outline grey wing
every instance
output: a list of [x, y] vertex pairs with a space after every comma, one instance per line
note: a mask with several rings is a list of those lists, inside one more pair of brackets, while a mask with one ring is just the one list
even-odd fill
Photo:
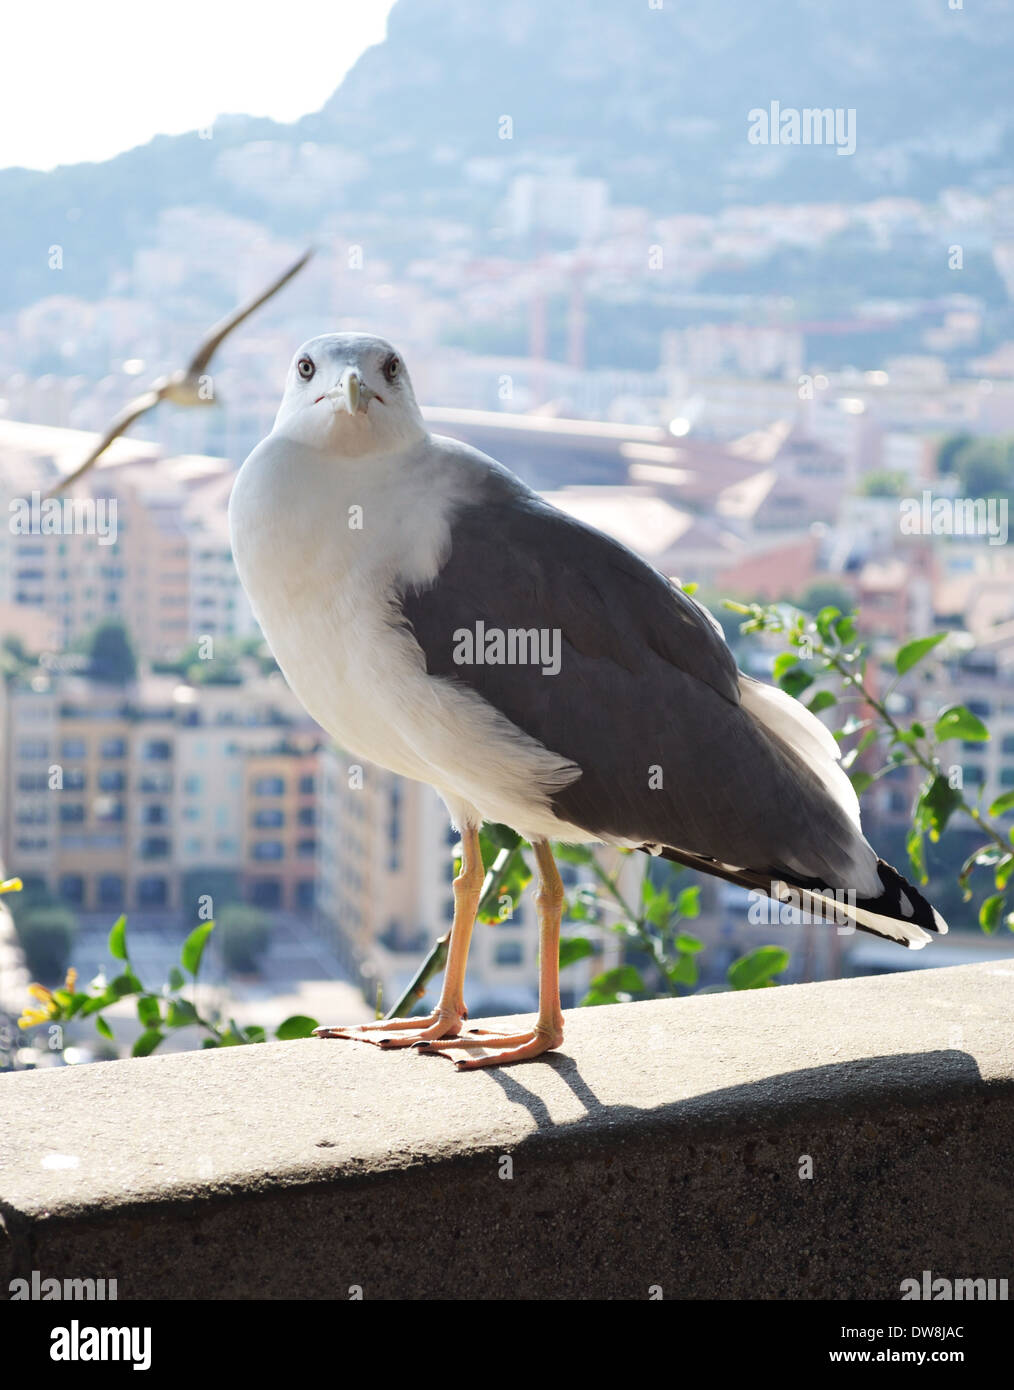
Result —
[[[595, 835], [671, 846], [738, 867], [807, 875], [832, 885], [856, 852], [857, 830], [797, 755], [755, 721], [741, 705], [738, 672], [733, 657], [707, 613], [627, 548], [523, 491], [512, 495], [494, 484], [492, 496], [461, 508], [452, 524], [450, 548], [433, 583], [402, 592], [402, 614], [423, 651], [428, 674], [466, 684], [528, 734], [580, 767], [583, 775], [551, 798], [556, 816]], [[480, 622], [489, 630], [532, 629], [558, 634], [561, 661], [558, 674], [545, 674], [541, 664], [462, 664], [456, 635]]]

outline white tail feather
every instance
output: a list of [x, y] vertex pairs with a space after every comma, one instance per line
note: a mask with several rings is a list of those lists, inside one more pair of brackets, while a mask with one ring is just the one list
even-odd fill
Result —
[[755, 720], [798, 752], [837, 804], [845, 811], [857, 830], [861, 830], [858, 798], [849, 779], [839, 765], [840, 749], [829, 730], [804, 706], [780, 689], [755, 680], [740, 673], [740, 688], [743, 707]]

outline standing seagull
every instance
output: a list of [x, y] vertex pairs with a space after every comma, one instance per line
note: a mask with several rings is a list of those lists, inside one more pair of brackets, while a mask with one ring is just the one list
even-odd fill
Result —
[[[629, 549], [550, 506], [502, 465], [462, 443], [428, 434], [401, 357], [381, 338], [337, 333], [307, 342], [294, 357], [274, 427], [241, 467], [229, 504], [232, 545], [242, 583], [282, 672], [313, 718], [346, 750], [437, 789], [463, 839], [446, 973], [439, 1002], [429, 1017], [317, 1031], [327, 1037], [355, 1037], [387, 1047], [418, 1045], [430, 1052], [473, 1047], [498, 1049], [457, 1063], [463, 1069], [533, 1058], [563, 1042], [557, 956], [563, 893], [549, 841], [600, 842], [648, 851], [776, 897], [792, 887], [806, 906], [832, 903], [863, 930], [917, 948], [947, 926], [921, 894], [875, 854], [861, 833], [857, 800], [827, 728], [790, 696], [741, 674], [712, 617]], [[507, 824], [532, 843], [539, 872], [540, 992], [536, 1025], [518, 1034], [462, 1031], [467, 954], [483, 880], [478, 830], [484, 820]]]

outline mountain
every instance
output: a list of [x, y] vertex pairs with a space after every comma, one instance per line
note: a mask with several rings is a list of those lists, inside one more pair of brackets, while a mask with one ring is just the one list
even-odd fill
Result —
[[[819, 0], [714, 0], [698, 7], [672, 0], [585, 0], [579, 7], [524, 0], [493, 6], [466, 0], [398, 0], [390, 15], [387, 41], [364, 53], [322, 110], [288, 126], [236, 115], [218, 119], [213, 139], [162, 137], [104, 163], [69, 166], [46, 173], [0, 170], [0, 310], [13, 308], [54, 292], [46, 248], [69, 239], [75, 248], [60, 286], [68, 293], [99, 296], [137, 248], [151, 244], [158, 215], [169, 207], [196, 206], [246, 218], [301, 241], [348, 219], [368, 221], [394, 261], [415, 256], [419, 219], [437, 217], [466, 222], [484, 233], [511, 175], [557, 157], [577, 173], [608, 179], [614, 202], [642, 204], [657, 214], [714, 210], [726, 204], [866, 199], [890, 193], [929, 197], [948, 184], [987, 188], [1009, 181], [1014, 138], [1009, 89], [1014, 43], [1014, 13], [1006, 0], [975, 0], [956, 10], [944, 0], [853, 0], [841, 7]], [[787, 109], [836, 108], [854, 112], [855, 152], [844, 156], [826, 145], [753, 144], [749, 141], [750, 112], [775, 102]]]

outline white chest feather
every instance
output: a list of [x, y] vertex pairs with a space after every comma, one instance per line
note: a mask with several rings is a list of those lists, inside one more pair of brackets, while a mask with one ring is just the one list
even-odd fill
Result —
[[303, 449], [294, 451], [272, 435], [250, 455], [237, 480], [230, 504], [232, 543], [238, 572], [266, 638], [288, 682], [312, 716], [345, 750], [437, 787], [444, 794], [478, 808], [485, 816], [534, 830], [548, 808], [548, 794], [578, 776], [576, 768], [525, 735], [470, 690], [426, 676], [422, 652], [410, 634], [400, 628], [391, 598], [396, 578], [424, 583], [436, 576], [450, 541], [448, 522], [453, 491], [460, 481], [453, 468], [434, 467], [432, 446], [416, 459], [341, 461]]

